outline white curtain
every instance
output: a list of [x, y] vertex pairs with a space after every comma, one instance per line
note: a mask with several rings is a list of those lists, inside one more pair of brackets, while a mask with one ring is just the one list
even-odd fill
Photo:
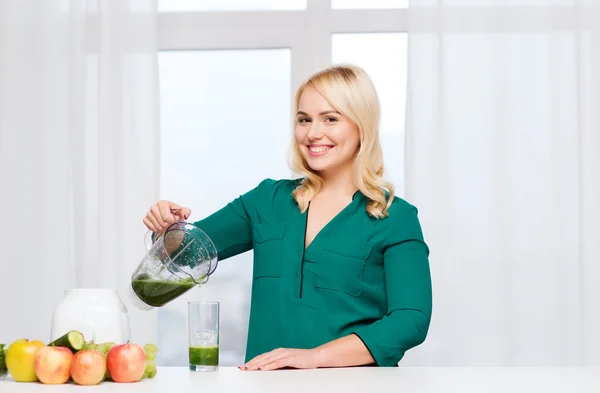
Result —
[[409, 80], [406, 157], [406, 197], [418, 206], [425, 234], [431, 248], [431, 263], [434, 293], [434, 312], [427, 342], [407, 356], [405, 365], [600, 365], [600, 116], [600, 9], [596, 0], [477, 1], [457, 0], [411, 0], [409, 47]]
[[1, 304], [0, 343], [23, 337], [45, 341], [49, 339], [52, 314], [66, 288], [116, 288], [128, 307], [133, 341], [144, 343], [155, 339], [154, 314], [139, 312], [129, 305], [124, 290], [131, 273], [145, 253], [143, 242], [145, 229], [141, 221], [148, 207], [158, 198], [158, 110], [156, 46], [156, 0], [0, 0], [0, 204], [2, 220], [0, 227], [0, 292]]

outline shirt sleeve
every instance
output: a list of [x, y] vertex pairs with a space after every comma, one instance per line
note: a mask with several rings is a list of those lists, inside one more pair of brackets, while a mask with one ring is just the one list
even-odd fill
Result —
[[275, 181], [271, 179], [265, 179], [257, 187], [238, 197], [219, 210], [203, 219], [192, 223], [194, 225], [204, 231], [214, 243], [218, 253], [218, 259], [223, 260], [250, 250], [253, 246], [252, 223], [252, 219], [257, 216], [257, 209], [260, 201], [266, 197], [265, 193], [269, 191], [270, 187]]
[[387, 300], [387, 312], [382, 318], [369, 325], [357, 329], [353, 333], [361, 339], [372, 355], [377, 365], [382, 366], [396, 366], [403, 357], [406, 351], [424, 342], [429, 328], [432, 310], [432, 289], [428, 257], [429, 250], [423, 239], [416, 208], [412, 207], [407, 213], [402, 214], [402, 219], [394, 230], [394, 234], [389, 235], [395, 239], [385, 249], [383, 258]]

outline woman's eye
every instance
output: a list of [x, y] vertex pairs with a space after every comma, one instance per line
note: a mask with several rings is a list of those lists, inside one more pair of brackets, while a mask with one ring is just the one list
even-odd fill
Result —
[[324, 121], [332, 123], [333, 122], [337, 122], [337, 119], [333, 117], [328, 117], [324, 119], [326, 120]]
[[302, 118], [297, 121], [302, 124], [303, 123], [311, 122], [310, 121], [310, 119], [306, 118]]

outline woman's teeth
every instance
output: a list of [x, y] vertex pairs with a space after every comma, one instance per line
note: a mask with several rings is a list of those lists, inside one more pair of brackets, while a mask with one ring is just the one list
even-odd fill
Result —
[[309, 146], [309, 148], [312, 152], [317, 153], [322, 153], [327, 151], [331, 149], [332, 146]]

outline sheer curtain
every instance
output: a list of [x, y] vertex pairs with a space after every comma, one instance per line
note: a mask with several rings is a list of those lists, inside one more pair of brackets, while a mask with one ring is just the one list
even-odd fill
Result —
[[[2, 222], [0, 229], [0, 295], [2, 302], [0, 341], [8, 342], [21, 337], [49, 340], [52, 312], [67, 288], [90, 287], [117, 288], [128, 306], [123, 290], [134, 267], [144, 255], [142, 217], [158, 195], [158, 117], [156, 43], [156, 0], [0, 0], [0, 166]], [[144, 343], [155, 339], [154, 314], [140, 312], [129, 306], [132, 340]]]
[[595, 0], [531, 0], [525, 1], [411, 0], [409, 47], [409, 80], [406, 158], [406, 197], [418, 206], [426, 237], [430, 245], [434, 295], [434, 311], [429, 338], [408, 357], [405, 364], [434, 365], [600, 365], [600, 356], [600, 204], [600, 10]]

